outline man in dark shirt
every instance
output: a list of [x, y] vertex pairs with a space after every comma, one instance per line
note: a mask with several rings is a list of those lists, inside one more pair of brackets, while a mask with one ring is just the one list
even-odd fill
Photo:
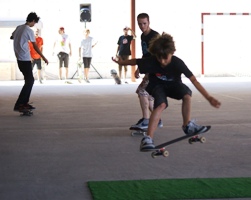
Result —
[[142, 151], [148, 151], [155, 148], [153, 141], [154, 132], [156, 129], [162, 113], [168, 105], [167, 97], [179, 100], [182, 100], [182, 111], [183, 123], [182, 128], [185, 134], [201, 133], [209, 130], [210, 126], [201, 126], [195, 123], [195, 121], [190, 119], [191, 107], [191, 99], [192, 91], [186, 85], [182, 83], [181, 74], [184, 74], [192, 83], [195, 87], [209, 102], [213, 107], [220, 108], [221, 103], [209, 94], [197, 80], [196, 78], [181, 59], [173, 55], [176, 50], [172, 36], [164, 33], [162, 35], [156, 38], [150, 43], [149, 50], [153, 56], [141, 59], [131, 59], [126, 62], [113, 60], [119, 64], [138, 65], [138, 73], [149, 73], [149, 83], [146, 89], [154, 98], [154, 109], [150, 117], [147, 135], [142, 139], [140, 149]]
[[[148, 127], [150, 115], [150, 110], [152, 113], [153, 107], [153, 102], [154, 98], [146, 91], [146, 88], [149, 82], [149, 78], [147, 73], [146, 73], [136, 91], [137, 95], [138, 94], [140, 105], [142, 112], [142, 118], [138, 120], [138, 122], [130, 127], [130, 129], [139, 128], [143, 129], [147, 129]], [[142, 32], [141, 37], [142, 57], [145, 58], [151, 56], [151, 54], [148, 50], [149, 44], [152, 39], [158, 35], [160, 34], [150, 28], [150, 24], [149, 15], [146, 13], [140, 13], [137, 17], [137, 19], [138, 25]], [[163, 127], [163, 122], [162, 124], [161, 118], [158, 125], [158, 127]], [[138, 74], [137, 70], [135, 74]], [[135, 77], [138, 78], [140, 77]]]
[[[128, 60], [130, 55], [131, 55], [131, 41], [136, 38], [135, 32], [130, 28], [128, 27], [126, 27], [122, 30], [124, 31], [124, 35], [120, 36], [118, 41], [117, 43], [118, 45], [116, 55], [122, 60]], [[127, 65], [124, 65], [124, 77], [125, 83], [127, 83], [126, 79], [127, 71]], [[122, 74], [122, 69], [123, 65], [119, 65], [118, 67], [119, 71], [119, 76], [121, 80]], [[128, 31], [132, 31], [131, 32], [132, 35], [128, 35]]]

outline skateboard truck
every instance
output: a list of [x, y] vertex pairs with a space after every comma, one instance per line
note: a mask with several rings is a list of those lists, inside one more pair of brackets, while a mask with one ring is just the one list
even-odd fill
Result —
[[166, 150], [164, 149], [166, 148], [162, 148], [158, 150], [157, 150], [153, 152], [152, 153], [151, 155], [153, 159], [154, 158], [158, 156], [159, 156], [163, 155], [161, 156], [168, 157], [169, 156], [169, 152]]
[[137, 127], [133, 128], [131, 126], [130, 130], [133, 132], [131, 132], [131, 136], [146, 136], [147, 130], [148, 129], [135, 128]]
[[22, 111], [18, 111], [20, 112], [20, 116], [29, 116], [33, 115], [33, 111], [31, 110], [26, 110]]
[[194, 144], [192, 143], [198, 142], [205, 143], [206, 142], [206, 138], [204, 137], [199, 137], [197, 134], [196, 136], [189, 138], [188, 142], [190, 143], [188, 144]]

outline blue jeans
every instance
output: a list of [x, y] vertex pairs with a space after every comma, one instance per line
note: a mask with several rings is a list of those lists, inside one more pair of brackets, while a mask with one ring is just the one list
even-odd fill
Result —
[[30, 96], [34, 82], [34, 79], [32, 71], [32, 65], [31, 61], [21, 61], [17, 60], [18, 65], [19, 69], [22, 73], [24, 77], [24, 80], [25, 82], [23, 87], [16, 102], [15, 106], [19, 106], [21, 104], [27, 104], [29, 102]]

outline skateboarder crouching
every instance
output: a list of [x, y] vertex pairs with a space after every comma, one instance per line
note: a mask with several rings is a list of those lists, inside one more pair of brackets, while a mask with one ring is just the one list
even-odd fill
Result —
[[139, 73], [149, 73], [149, 83], [146, 89], [146, 91], [154, 97], [154, 109], [150, 117], [147, 135], [141, 140], [140, 150], [143, 151], [151, 150], [155, 148], [153, 141], [154, 133], [156, 129], [162, 113], [168, 105], [167, 97], [179, 100], [182, 100], [182, 111], [183, 123], [182, 128], [185, 134], [200, 133], [207, 131], [207, 127], [196, 124], [195, 121], [190, 119], [191, 107], [191, 98], [192, 92], [189, 87], [182, 83], [181, 74], [184, 74], [192, 83], [195, 87], [209, 102], [214, 108], [219, 108], [221, 104], [218, 100], [211, 96], [199, 82], [183, 61], [178, 57], [173, 55], [176, 49], [175, 44], [171, 35], [164, 33], [152, 40], [149, 46], [149, 50], [152, 55], [150, 58], [134, 59], [124, 61], [112, 59], [118, 64], [137, 65], [138, 69], [135, 73], [135, 78], [139, 77]]

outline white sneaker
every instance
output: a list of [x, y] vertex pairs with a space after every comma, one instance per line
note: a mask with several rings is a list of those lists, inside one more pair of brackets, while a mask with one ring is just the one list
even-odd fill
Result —
[[201, 133], [205, 132], [209, 130], [209, 127], [207, 126], [202, 126], [195, 123], [195, 120], [191, 120], [187, 125], [188, 126], [183, 126], [182, 128], [185, 134], [192, 134]]
[[140, 151], [150, 151], [155, 148], [155, 146], [153, 142], [153, 139], [151, 137], [147, 136], [143, 137], [142, 141], [141, 139]]
[[163, 123], [161, 119], [160, 119], [158, 123], [158, 127], [161, 128], [163, 127]]

